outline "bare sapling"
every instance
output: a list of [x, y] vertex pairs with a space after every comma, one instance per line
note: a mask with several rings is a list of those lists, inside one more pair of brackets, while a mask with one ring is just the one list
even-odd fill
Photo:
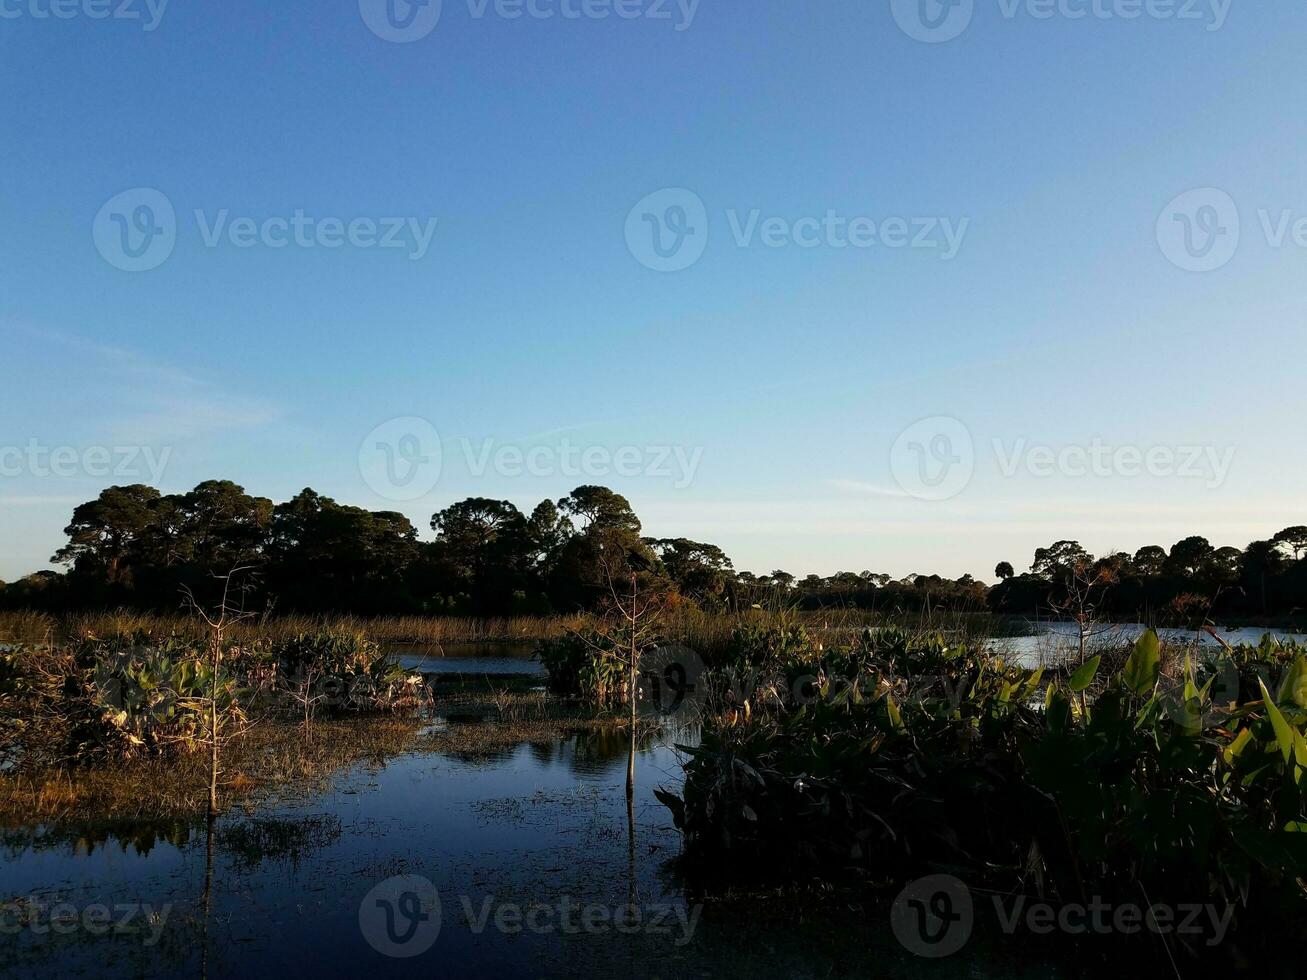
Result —
[[218, 795], [220, 768], [220, 747], [223, 739], [222, 728], [222, 712], [219, 707], [220, 673], [228, 636], [232, 628], [239, 622], [251, 618], [252, 614], [244, 611], [235, 599], [240, 590], [233, 590], [233, 584], [241, 574], [249, 571], [249, 567], [237, 567], [218, 579], [222, 584], [221, 597], [216, 608], [208, 609], [198, 601], [189, 587], [183, 589], [189, 608], [204, 623], [206, 630], [206, 645], [205, 656], [209, 672], [209, 695], [206, 700], [207, 728], [206, 734], [210, 752], [209, 792], [207, 814], [211, 822], [219, 814]]

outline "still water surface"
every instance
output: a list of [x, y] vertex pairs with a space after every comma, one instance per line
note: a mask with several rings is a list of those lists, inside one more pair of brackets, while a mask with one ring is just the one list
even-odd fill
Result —
[[[1069, 622], [1043, 622], [1031, 625], [1032, 635], [997, 639], [991, 643], [994, 649], [1014, 657], [1023, 664], [1029, 666], [1054, 662], [1078, 647], [1078, 632], [1076, 624]], [[1139, 623], [1094, 624], [1090, 629], [1087, 643], [1089, 647], [1120, 647], [1133, 643], [1149, 627]], [[1307, 642], [1307, 636], [1282, 630], [1256, 627], [1217, 628], [1218, 635], [1231, 646], [1259, 644], [1265, 635], [1279, 641]], [[1221, 644], [1209, 634], [1188, 630], [1160, 628], [1157, 632], [1163, 641], [1180, 644], [1193, 644], [1203, 648], [1221, 649]]]
[[545, 675], [543, 667], [533, 656], [535, 645], [531, 643], [468, 643], [464, 644], [445, 644], [440, 648], [399, 644], [387, 646], [388, 651], [404, 668], [434, 675], [459, 674], [482, 675], [523, 675], [539, 677], [543, 682]]

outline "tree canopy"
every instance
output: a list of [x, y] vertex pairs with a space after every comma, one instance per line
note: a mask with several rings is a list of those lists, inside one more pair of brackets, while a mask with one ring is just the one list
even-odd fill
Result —
[[990, 589], [967, 574], [957, 579], [919, 573], [899, 579], [869, 570], [799, 577], [780, 568], [762, 576], [738, 569], [717, 545], [681, 537], [641, 537], [642, 524], [626, 497], [602, 486], [581, 486], [557, 501], [543, 500], [526, 515], [511, 501], [474, 497], [451, 503], [429, 518], [433, 539], [424, 541], [404, 514], [343, 505], [308, 488], [281, 504], [250, 494], [232, 481], [211, 480], [186, 493], [166, 495], [144, 485], [112, 486], [74, 510], [66, 531], [68, 541], [51, 559], [69, 569], [65, 575], [45, 571], [0, 588], [0, 602], [9, 607], [82, 608], [113, 606], [176, 608], [183, 588], [195, 589], [239, 566], [248, 566], [257, 585], [249, 601], [282, 611], [488, 615], [565, 613], [600, 606], [617, 576], [638, 575], [672, 596], [706, 610], [733, 610], [756, 604], [896, 610], [985, 609], [1034, 618], [1058, 610], [1077, 581], [1095, 581], [1101, 587], [1100, 610], [1107, 615], [1153, 620], [1170, 609], [1203, 607], [1227, 615], [1277, 616], [1307, 608], [1307, 526], [1294, 526], [1240, 549], [1189, 535], [1168, 548], [1152, 545], [1095, 558], [1077, 540], [1063, 539], [1035, 550], [1029, 572], [1020, 575], [1006, 560], [994, 566], [999, 583]]

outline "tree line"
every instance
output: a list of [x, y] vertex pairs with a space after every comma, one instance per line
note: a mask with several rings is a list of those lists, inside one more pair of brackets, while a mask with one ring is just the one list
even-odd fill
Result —
[[50, 560], [67, 567], [67, 573], [41, 572], [4, 587], [0, 600], [5, 606], [58, 609], [124, 606], [155, 610], [175, 608], [184, 589], [196, 592], [236, 568], [249, 569], [243, 578], [254, 584], [245, 604], [279, 611], [377, 614], [542, 615], [594, 608], [608, 592], [610, 576], [632, 568], [663, 581], [680, 598], [710, 609], [730, 605], [734, 569], [719, 547], [689, 540], [641, 537], [641, 523], [625, 497], [601, 486], [581, 486], [557, 501], [544, 500], [526, 515], [509, 501], [475, 498], [459, 501], [431, 516], [434, 541], [419, 540], [417, 528], [404, 514], [347, 506], [307, 488], [283, 504], [250, 494], [232, 481], [214, 480], [181, 494], [163, 494], [148, 485], [114, 486], [75, 508], [64, 545]]
[[1142, 547], [1133, 553], [1118, 552], [1095, 558], [1075, 540], [1063, 540], [1037, 550], [1029, 572], [1018, 576], [1009, 562], [1001, 562], [994, 571], [1000, 582], [990, 593], [989, 606], [997, 612], [1039, 609], [1066, 611], [1074, 604], [1088, 605], [1106, 618], [1129, 618], [1186, 625], [1212, 617], [1268, 618], [1297, 616], [1307, 611], [1307, 525], [1287, 527], [1270, 538], [1251, 542], [1244, 548], [1214, 546], [1205, 536], [1188, 536], [1168, 548], [1155, 544]]
[[232, 481], [214, 480], [177, 495], [143, 485], [111, 487], [74, 509], [65, 544], [51, 559], [67, 572], [40, 572], [0, 588], [0, 606], [60, 610], [122, 606], [151, 610], [175, 609], [185, 588], [197, 593], [235, 568], [250, 568], [251, 606], [274, 611], [489, 616], [565, 613], [595, 608], [608, 596], [611, 577], [634, 572], [683, 603], [714, 612], [778, 603], [814, 609], [841, 607], [893, 611], [955, 610], [1049, 617], [1077, 598], [1105, 616], [1158, 621], [1199, 608], [1221, 616], [1287, 616], [1307, 607], [1307, 527], [1293, 527], [1241, 549], [1215, 546], [1200, 537], [1094, 558], [1077, 541], [1065, 540], [1037, 550], [1028, 572], [1018, 575], [1009, 561], [997, 564], [993, 588], [967, 574], [957, 579], [915, 574], [900, 578], [868, 571], [799, 578], [780, 569], [764, 575], [737, 570], [720, 547], [693, 539], [643, 537], [641, 522], [625, 497], [605, 487], [586, 485], [524, 513], [509, 501], [470, 497], [435, 513], [429, 521], [435, 540], [423, 541], [406, 515], [343, 505], [308, 488], [281, 504], [248, 493]]

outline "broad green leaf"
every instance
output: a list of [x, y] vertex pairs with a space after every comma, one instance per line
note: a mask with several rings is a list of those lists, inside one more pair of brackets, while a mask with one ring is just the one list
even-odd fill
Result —
[[1069, 681], [1069, 686], [1072, 691], [1079, 693], [1088, 688], [1092, 682], [1101, 663], [1101, 654], [1089, 659], [1074, 672]]
[[1223, 758], [1227, 765], [1232, 764], [1236, 758], [1240, 755], [1252, 738], [1252, 733], [1250, 729], [1244, 728], [1239, 733], [1232, 743], [1223, 751]]
[[1259, 679], [1264, 703], [1275, 734], [1276, 740], [1285, 762], [1289, 762], [1294, 752], [1294, 738], [1295, 732], [1290, 727], [1279, 710], [1266, 687], [1264, 682]]
[[893, 728], [897, 731], [903, 731], [904, 727], [900, 711], [891, 694], [886, 696], [886, 704], [890, 722]]
[[1307, 708], [1307, 657], [1300, 654], [1295, 660], [1286, 675], [1279, 689], [1277, 700], [1279, 704], [1292, 703], [1301, 708]]
[[1047, 702], [1046, 721], [1050, 730], [1056, 732], [1066, 731], [1070, 726], [1072, 718], [1071, 704], [1064, 692], [1059, 687], [1051, 687]]
[[1146, 694], [1155, 687], [1160, 673], [1160, 641], [1156, 632], [1150, 629], [1139, 638], [1122, 674], [1122, 679], [1130, 689], [1141, 696]]
[[1044, 668], [1041, 667], [1031, 672], [1022, 693], [1022, 700], [1030, 697], [1038, 688], [1042, 679]]
[[1212, 688], [1216, 679], [1216, 675], [1214, 673], [1207, 681], [1198, 693], [1203, 702], [1207, 702], [1210, 698]]
[[1183, 690], [1183, 697], [1186, 703], [1199, 697], [1199, 693], [1194, 681], [1194, 670], [1191, 656], [1186, 654], [1184, 670], [1185, 683]]

